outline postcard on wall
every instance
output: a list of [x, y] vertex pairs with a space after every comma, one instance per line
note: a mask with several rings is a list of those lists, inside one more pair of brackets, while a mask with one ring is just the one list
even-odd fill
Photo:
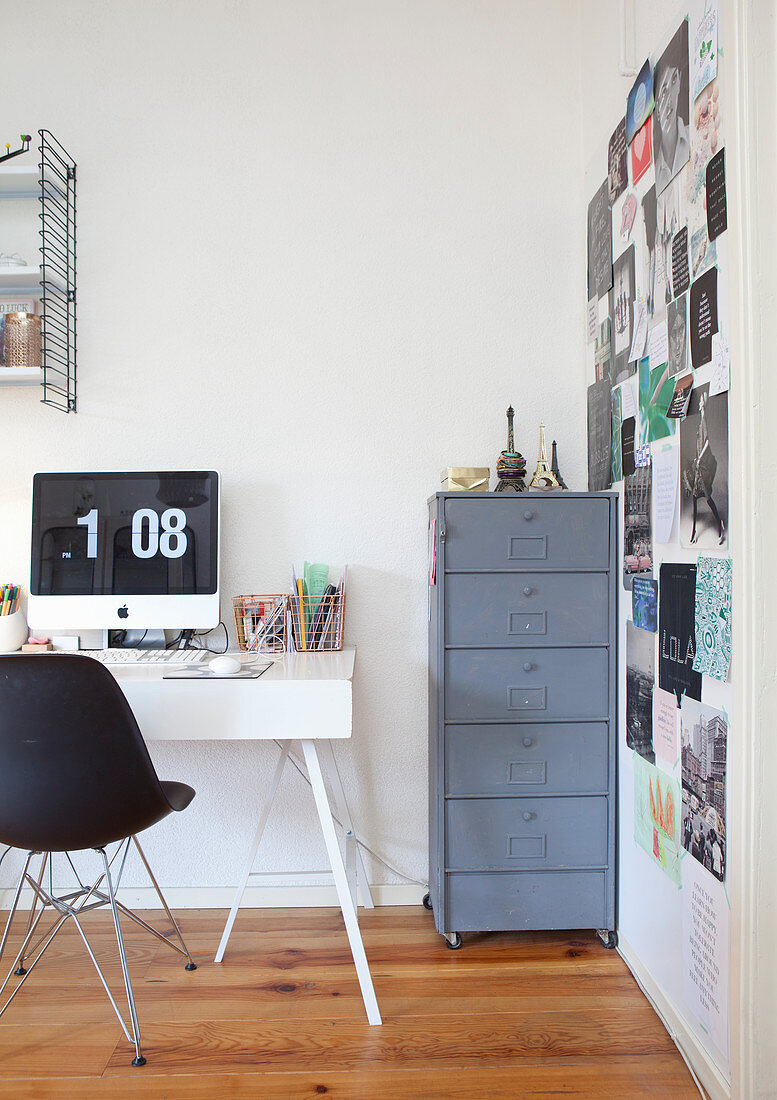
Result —
[[611, 458], [611, 394], [609, 380], [600, 380], [591, 385], [588, 390], [588, 491], [602, 491], [610, 488]]
[[727, 744], [728, 722], [724, 713], [700, 702], [686, 697], [681, 706], [681, 745], [683, 800], [682, 843], [685, 850], [719, 881], [724, 881], [726, 876], [726, 826]]
[[704, 10], [696, 20], [691, 13], [691, 95], [695, 101], [717, 74], [718, 52], [718, 0], [704, 0]]
[[688, 162], [690, 155], [688, 22], [684, 19], [673, 38], [656, 64], [654, 72], [655, 103], [653, 144], [657, 194], [661, 193]]
[[717, 77], [704, 91], [693, 107], [691, 134], [691, 161], [685, 174], [687, 223], [690, 248], [691, 278], [695, 278], [716, 262], [717, 255], [716, 242], [710, 240], [708, 233], [706, 202], [707, 166], [711, 159], [724, 146], [724, 132], [719, 82]]
[[634, 577], [632, 584], [632, 618], [635, 626], [656, 634], [657, 625], [658, 585], [656, 581], [642, 577]]
[[659, 573], [659, 686], [666, 691], [675, 693], [679, 705], [684, 694], [700, 701], [702, 676], [692, 668], [695, 656], [695, 594], [696, 564], [662, 563]]
[[680, 713], [675, 695], [656, 686], [653, 695], [653, 732], [654, 748], [657, 756], [673, 767], [678, 760], [678, 728]]
[[652, 764], [655, 759], [652, 728], [652, 697], [654, 682], [655, 656], [655, 636], [635, 626], [628, 620], [626, 626], [626, 745]]
[[624, 245], [630, 239], [635, 220], [638, 207], [636, 195], [630, 191], [622, 200], [619, 205], [620, 212], [619, 220], [613, 222], [617, 229], [620, 242]]
[[651, 463], [651, 446], [649, 442], [635, 447], [635, 467], [648, 467]]
[[[635, 467], [632, 473], [626, 474], [626, 453], [624, 444], [624, 542], [623, 585], [625, 590], [631, 591], [634, 576], [653, 577], [653, 557], [651, 523], [651, 500], [652, 466]], [[626, 429], [625, 421], [622, 430]]]
[[666, 322], [660, 322], [649, 331], [648, 344], [648, 356], [651, 361], [651, 367], [654, 368], [667, 363], [669, 359], [668, 348], [668, 330]]
[[613, 306], [612, 315], [614, 334], [614, 352], [616, 356], [629, 352], [632, 342], [635, 299], [635, 259], [634, 246], [630, 245], [613, 263], [613, 276], [612, 299]]
[[642, 294], [638, 294], [634, 306], [635, 318], [633, 328], [633, 336], [628, 358], [630, 363], [636, 361], [644, 356], [648, 330], [647, 306]]
[[597, 327], [597, 333], [595, 337], [594, 344], [595, 375], [597, 381], [607, 380], [608, 386], [612, 386], [613, 365], [612, 361], [611, 320], [609, 314]]
[[694, 281], [689, 292], [689, 320], [690, 344], [692, 367], [696, 369], [712, 361], [712, 337], [718, 330], [718, 290], [717, 267], [712, 267]]
[[[621, 469], [624, 479], [629, 476], [634, 474], [635, 470], [635, 435], [636, 421], [634, 415], [623, 418], [621, 425]], [[627, 588], [631, 586], [626, 585]]]
[[650, 116], [638, 131], [630, 145], [631, 153], [632, 180], [634, 185], [640, 181], [652, 165], [653, 154], [652, 131], [652, 121]]
[[677, 293], [673, 286], [673, 240], [685, 223], [685, 216], [681, 178], [675, 178], [656, 199], [656, 214], [657, 218], [656, 233], [656, 261], [662, 273], [665, 289], [665, 299], [668, 304]]
[[680, 786], [673, 777], [635, 755], [634, 760], [634, 837], [637, 844], [651, 856], [679, 888], [681, 882], [679, 828]]
[[685, 372], [688, 366], [687, 343], [687, 296], [682, 294], [667, 305], [668, 357], [670, 372], [670, 376], [676, 376]]
[[731, 653], [732, 559], [700, 557], [697, 563], [695, 614], [696, 655], [694, 662], [694, 669], [722, 682], [728, 681]]
[[644, 357], [639, 364], [639, 398], [640, 426], [639, 437], [640, 443], [649, 443], [674, 434], [674, 422], [666, 417], [674, 391], [674, 380], [670, 378], [668, 365], [658, 366], [652, 370], [650, 357]]
[[609, 200], [608, 182], [605, 180], [589, 203], [588, 210], [588, 300], [601, 297], [612, 287], [612, 221]]
[[628, 180], [626, 126], [625, 117], [619, 123], [610, 139], [608, 147], [608, 180], [610, 203], [611, 207], [627, 187]]
[[706, 173], [706, 196], [707, 225], [709, 241], [713, 241], [727, 229], [727, 207], [725, 173], [725, 149], [720, 149], [707, 164]]
[[710, 880], [694, 860], [682, 859], [682, 928], [683, 996], [687, 1006], [711, 1037], [715, 1045], [726, 1060], [729, 1056], [729, 907], [725, 892], [721, 885]]
[[690, 282], [688, 251], [688, 228], [686, 224], [676, 234], [672, 242], [672, 283], [673, 291], [676, 296], [682, 294], [688, 289]]
[[729, 346], [724, 334], [720, 331], [712, 336], [712, 366], [709, 387], [709, 396], [712, 397], [729, 389]]
[[652, 326], [665, 318], [667, 301], [671, 298], [667, 281], [666, 260], [666, 252], [662, 226], [659, 224], [657, 199], [655, 186], [651, 186], [642, 198], [642, 214], [643, 246], [641, 250], [642, 258], [642, 269], [640, 287], [646, 298], [649, 324]]
[[705, 384], [692, 392], [686, 417], [680, 422], [680, 455], [682, 484], [680, 526], [680, 545], [704, 548], [725, 546], [728, 523], [728, 465], [728, 393], [723, 393], [709, 397], [709, 385]]
[[613, 388], [611, 396], [611, 480], [613, 484], [621, 481], [623, 477], [622, 468], [622, 458], [621, 449], [622, 445], [621, 434], [622, 417], [621, 406], [621, 391], [617, 388]]
[[587, 304], [587, 343], [592, 343], [596, 338], [599, 328], [599, 322], [598, 299], [593, 297]]
[[679, 446], [674, 443], [664, 443], [660, 446], [655, 446], [653, 456], [654, 537], [656, 544], [668, 544], [672, 539], [672, 534], [675, 524], [679, 478]]
[[648, 58], [643, 65], [627, 97], [627, 107], [625, 123], [626, 139], [631, 144], [637, 132], [642, 126], [653, 110], [654, 104], [654, 96], [653, 91], [654, 85], [652, 69]]
[[694, 376], [690, 371], [688, 374], [679, 376], [674, 379], [674, 392], [667, 413], [667, 417], [671, 419], [680, 419], [684, 418], [687, 412], [693, 386]]

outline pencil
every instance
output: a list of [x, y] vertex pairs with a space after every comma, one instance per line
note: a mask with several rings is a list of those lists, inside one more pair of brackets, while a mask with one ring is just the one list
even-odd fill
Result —
[[299, 615], [301, 642], [303, 651], [307, 648], [306, 642], [305, 619], [305, 612], [303, 588], [303, 581], [300, 577], [297, 581], [299, 600]]

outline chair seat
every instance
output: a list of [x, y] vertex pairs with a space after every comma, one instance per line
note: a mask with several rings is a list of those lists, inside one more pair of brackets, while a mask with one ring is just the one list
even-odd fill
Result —
[[171, 808], [175, 811], [181, 811], [188, 807], [195, 795], [195, 790], [189, 785], [175, 781], [161, 781], [160, 784], [167, 800]]

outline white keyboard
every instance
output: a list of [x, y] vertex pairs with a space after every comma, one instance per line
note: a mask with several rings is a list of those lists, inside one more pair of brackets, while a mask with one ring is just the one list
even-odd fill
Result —
[[130, 664], [143, 663], [173, 665], [198, 663], [213, 658], [214, 655], [206, 650], [194, 649], [181, 650], [177, 649], [156, 650], [152, 649], [112, 648], [103, 650], [84, 650], [79, 652], [104, 664]]

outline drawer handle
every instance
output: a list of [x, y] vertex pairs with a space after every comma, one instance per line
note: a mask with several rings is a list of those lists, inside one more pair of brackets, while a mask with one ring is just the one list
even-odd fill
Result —
[[534, 666], [532, 662], [527, 661], [523, 663], [523, 667], [524, 671], [528, 672], [532, 670]]
[[533, 591], [532, 587], [526, 585], [523, 589], [523, 594], [528, 597], [528, 596], [532, 595]]
[[529, 521], [533, 518], [534, 514], [531, 510], [527, 510], [523, 512], [524, 520]]
[[536, 815], [532, 812], [528, 811], [524, 811], [522, 815], [524, 821], [530, 821], [534, 819]]
[[523, 737], [523, 743], [524, 747], [529, 748], [534, 744], [534, 740], [530, 737]]

